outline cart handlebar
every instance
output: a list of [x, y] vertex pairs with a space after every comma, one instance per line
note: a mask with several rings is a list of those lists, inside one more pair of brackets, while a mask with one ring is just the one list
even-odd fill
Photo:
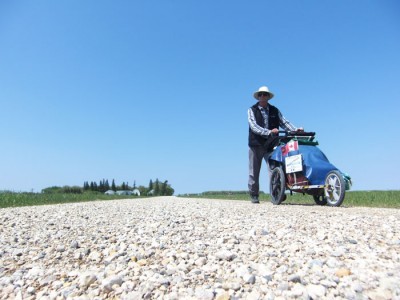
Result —
[[281, 143], [286, 143], [292, 139], [296, 138], [296, 139], [300, 140], [313, 141], [316, 133], [314, 132], [293, 131], [292, 131], [279, 131], [278, 136], [279, 139]]
[[294, 131], [279, 131], [279, 134], [283, 134], [284, 137], [297, 137], [295, 136], [302, 137], [314, 137], [316, 133], [314, 132], [295, 131]]

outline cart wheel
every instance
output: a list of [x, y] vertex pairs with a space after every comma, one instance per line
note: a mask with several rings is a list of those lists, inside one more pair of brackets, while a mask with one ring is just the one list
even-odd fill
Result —
[[284, 200], [285, 192], [285, 176], [283, 171], [281, 167], [277, 167], [272, 170], [270, 182], [270, 188], [271, 202], [276, 205], [278, 205]]
[[327, 200], [325, 196], [323, 195], [314, 195], [313, 197], [316, 204], [319, 205], [323, 206], [327, 204]]
[[344, 199], [345, 195], [345, 182], [341, 173], [335, 170], [330, 172], [329, 172], [326, 178], [325, 183], [324, 193], [327, 201], [328, 206], [340, 206], [342, 203]]

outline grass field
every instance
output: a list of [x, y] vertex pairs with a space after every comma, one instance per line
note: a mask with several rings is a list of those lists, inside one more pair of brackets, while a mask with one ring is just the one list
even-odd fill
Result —
[[[347, 191], [342, 206], [347, 207], [360, 206], [371, 207], [394, 208], [400, 208], [400, 190], [394, 191]], [[189, 197], [200, 198], [222, 199], [241, 200], [249, 200], [249, 197], [247, 193], [242, 191], [243, 192], [208, 192], [200, 194], [185, 195]], [[283, 203], [288, 204], [311, 204], [316, 205], [312, 196], [293, 193], [293, 195], [288, 195], [287, 200]], [[262, 193], [260, 196], [260, 201], [270, 201], [270, 197], [269, 194]]]
[[[26, 193], [0, 192], [0, 208], [26, 206], [44, 205], [53, 204], [81, 202], [101, 200], [128, 199], [137, 199], [137, 196], [118, 195], [106, 195], [99, 193], [67, 194], [55, 193], [56, 194]], [[347, 207], [360, 206], [390, 208], [400, 208], [400, 190], [398, 191], [351, 191], [347, 192], [342, 206]], [[242, 191], [236, 192], [222, 191], [220, 192], [207, 192], [200, 194], [179, 195], [184, 197], [197, 198], [223, 199], [238, 200], [245, 200], [250, 201], [247, 192]], [[293, 193], [293, 195], [288, 195], [287, 200], [283, 203], [288, 204], [307, 204], [316, 205], [313, 200], [312, 196]], [[262, 193], [260, 196], [260, 201], [270, 201], [270, 195]]]
[[100, 193], [85, 193], [81, 194], [63, 193], [55, 193], [51, 194], [39, 193], [22, 193], [4, 192], [0, 192], [0, 208], [12, 207], [27, 206], [44, 205], [65, 203], [84, 202], [89, 201], [104, 200], [125, 199], [130, 198], [134, 199], [139, 197], [136, 196], [122, 195], [107, 195]]

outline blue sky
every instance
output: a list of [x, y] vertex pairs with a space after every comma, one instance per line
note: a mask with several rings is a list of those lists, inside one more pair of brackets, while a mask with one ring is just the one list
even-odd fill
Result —
[[[115, 180], [118, 185], [123, 181], [147, 186], [150, 179], [168, 180], [177, 194], [219, 190], [246, 190], [248, 177], [247, 110], [255, 101], [251, 95], [262, 85], [267, 85], [276, 96], [271, 100], [294, 125], [316, 132], [320, 147], [334, 165], [352, 176], [355, 190], [386, 189], [399, 189], [397, 149], [400, 149], [398, 120], [400, 95], [400, 6], [397, 0], [313, 1], [185, 1], [82, 1], [72, 0], [42, 1], [0, 1], [0, 136], [2, 143], [0, 154], [0, 190], [37, 191], [49, 186], [80, 185], [85, 181]], [[261, 190], [269, 191], [265, 165], [262, 169]]]

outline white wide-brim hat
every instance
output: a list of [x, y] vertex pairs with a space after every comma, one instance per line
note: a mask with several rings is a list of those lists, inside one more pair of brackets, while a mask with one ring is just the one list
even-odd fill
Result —
[[254, 92], [253, 97], [258, 100], [259, 100], [258, 94], [261, 92], [265, 92], [269, 95], [268, 100], [269, 100], [274, 97], [274, 94], [270, 92], [267, 86], [262, 86], [257, 90], [259, 91]]

